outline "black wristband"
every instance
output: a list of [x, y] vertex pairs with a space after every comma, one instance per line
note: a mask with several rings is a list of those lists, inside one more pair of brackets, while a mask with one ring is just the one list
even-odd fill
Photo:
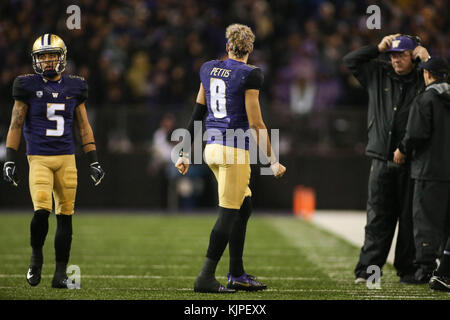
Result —
[[6, 162], [16, 162], [17, 155], [17, 151], [11, 148], [7, 147], [6, 150]]
[[98, 158], [96, 150], [93, 150], [86, 153], [87, 159], [88, 157], [89, 164], [91, 164], [97, 162], [98, 162]]

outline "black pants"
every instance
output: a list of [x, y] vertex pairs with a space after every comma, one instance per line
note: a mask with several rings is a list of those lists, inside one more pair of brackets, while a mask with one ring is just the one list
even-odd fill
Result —
[[412, 273], [416, 270], [413, 263], [415, 252], [413, 235], [412, 210], [413, 181], [410, 177], [409, 166], [403, 166], [399, 167], [381, 160], [373, 159], [368, 184], [367, 221], [365, 228], [365, 238], [358, 262], [355, 269], [355, 276], [360, 277], [367, 278], [367, 268], [371, 265], [377, 265], [381, 269], [386, 262], [392, 242], [398, 220], [399, 224], [397, 242], [395, 252], [394, 265], [399, 276], [406, 274]]
[[442, 249], [449, 234], [450, 214], [450, 182], [437, 181], [415, 180], [414, 192], [413, 209], [414, 236], [416, 252], [416, 263], [424, 274], [432, 272], [436, 267], [436, 260], [442, 253]]

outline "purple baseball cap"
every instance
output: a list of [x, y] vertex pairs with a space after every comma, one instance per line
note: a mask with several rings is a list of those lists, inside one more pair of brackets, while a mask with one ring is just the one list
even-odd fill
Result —
[[403, 52], [409, 50], [414, 50], [417, 46], [414, 40], [409, 37], [405, 36], [397, 36], [391, 43], [390, 48], [386, 51], [387, 53], [394, 52]]

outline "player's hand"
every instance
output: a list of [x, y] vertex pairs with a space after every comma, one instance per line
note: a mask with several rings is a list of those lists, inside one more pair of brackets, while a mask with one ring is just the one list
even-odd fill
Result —
[[187, 172], [189, 168], [189, 159], [185, 157], [179, 157], [175, 165], [175, 166], [182, 175], [185, 175]]
[[430, 57], [429, 53], [428, 53], [427, 49], [422, 46], [417, 46], [413, 51], [412, 53], [413, 59], [414, 60], [418, 58], [419, 58], [421, 62], [426, 62]]
[[95, 162], [90, 164], [90, 177], [91, 177], [93, 181], [95, 186], [99, 185], [104, 177], [105, 176], [105, 172], [102, 168], [98, 162]]
[[271, 168], [274, 173], [274, 177], [278, 179], [279, 178], [280, 178], [284, 175], [286, 171], [286, 167], [285, 167], [281, 164], [278, 162], [276, 162], [271, 165]]
[[390, 47], [392, 42], [396, 37], [402, 35], [399, 33], [391, 35], [389, 35], [384, 37], [380, 43], [378, 44], [378, 48], [379, 52], [383, 52], [387, 51]]
[[9, 161], [7, 162], [5, 162], [3, 168], [3, 179], [7, 182], [16, 187], [18, 186], [19, 181], [17, 177], [17, 174], [15, 162]]
[[399, 164], [404, 164], [405, 162], [406, 156], [397, 148], [394, 153], [394, 159], [393, 157], [394, 163]]

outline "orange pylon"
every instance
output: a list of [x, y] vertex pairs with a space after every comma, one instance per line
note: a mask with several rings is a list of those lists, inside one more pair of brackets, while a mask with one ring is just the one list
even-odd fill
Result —
[[295, 187], [294, 191], [293, 200], [293, 209], [294, 215], [297, 215], [309, 220], [311, 219], [315, 211], [315, 206], [316, 202], [315, 197], [315, 191], [313, 188], [302, 186], [304, 185], [300, 185]]

